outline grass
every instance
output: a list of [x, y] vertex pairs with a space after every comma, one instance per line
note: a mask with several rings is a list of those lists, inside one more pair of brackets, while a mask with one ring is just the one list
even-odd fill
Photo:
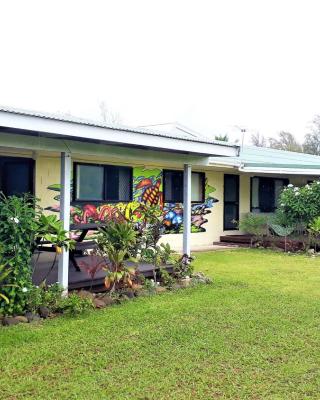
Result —
[[196, 267], [214, 278], [214, 284], [148, 298], [143, 298], [76, 318], [61, 317], [38, 325], [22, 325], [0, 330], [0, 397], [4, 399], [251, 399], [319, 399], [320, 387], [319, 361], [320, 357], [320, 259], [258, 250], [240, 250], [197, 254]]

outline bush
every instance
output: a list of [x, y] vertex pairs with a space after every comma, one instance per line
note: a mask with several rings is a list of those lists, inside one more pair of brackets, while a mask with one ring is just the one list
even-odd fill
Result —
[[26, 296], [26, 310], [33, 312], [37, 312], [40, 306], [44, 306], [48, 308], [50, 312], [56, 312], [60, 308], [62, 297], [63, 288], [57, 283], [47, 286], [43, 284], [39, 286], [35, 286], [31, 287], [31, 289], [27, 291]]
[[75, 315], [80, 314], [94, 308], [93, 301], [89, 298], [84, 298], [73, 292], [68, 295], [68, 297], [62, 298], [59, 307], [60, 311], [70, 315]]
[[320, 215], [320, 181], [316, 181], [299, 188], [290, 184], [282, 190], [279, 199], [279, 213], [282, 213], [288, 225], [293, 225], [298, 223], [302, 223], [308, 226], [317, 217]]
[[6, 267], [12, 271], [7, 277], [6, 281], [4, 282], [7, 286], [2, 289], [3, 294], [8, 298], [9, 303], [0, 299], [0, 308], [4, 314], [20, 314], [25, 310], [26, 300], [26, 292], [32, 287], [31, 266], [31, 259], [37, 227], [36, 217], [39, 210], [36, 206], [36, 199], [30, 195], [5, 197], [4, 195], [0, 195], [0, 239], [1, 247], [0, 252], [1, 258]]
[[239, 221], [239, 229], [243, 231], [248, 234], [252, 235], [253, 237], [251, 240], [251, 245], [252, 245], [253, 238], [254, 239], [258, 241], [262, 241], [264, 236], [268, 234], [268, 218], [267, 216], [262, 214], [248, 213]]

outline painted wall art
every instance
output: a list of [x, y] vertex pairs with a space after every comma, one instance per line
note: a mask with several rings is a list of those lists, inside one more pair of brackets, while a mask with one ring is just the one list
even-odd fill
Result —
[[[126, 219], [132, 218], [138, 222], [141, 215], [141, 210], [142, 206], [152, 206], [159, 205], [163, 211], [164, 223], [166, 233], [183, 233], [183, 203], [165, 203], [163, 200], [163, 189], [162, 170], [142, 167], [135, 167], [133, 170], [133, 201], [126, 203], [100, 204], [94, 204], [72, 203], [71, 208], [71, 223], [79, 223], [104, 222], [109, 220], [120, 221]], [[213, 195], [215, 188], [209, 185], [206, 178], [205, 195], [205, 203], [200, 203], [192, 204], [191, 217], [191, 226], [192, 232], [206, 232], [205, 225], [208, 221], [206, 215], [211, 213], [211, 209], [218, 200]], [[52, 197], [57, 203], [46, 208], [53, 212], [59, 212], [60, 184], [52, 184], [46, 188], [57, 193]]]

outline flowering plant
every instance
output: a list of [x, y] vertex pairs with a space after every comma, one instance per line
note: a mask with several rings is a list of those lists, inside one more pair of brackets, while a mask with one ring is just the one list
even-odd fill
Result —
[[279, 210], [278, 212], [283, 214], [288, 225], [291, 225], [304, 222], [307, 226], [313, 221], [315, 217], [320, 216], [320, 181], [315, 181], [312, 183], [301, 187], [297, 187], [291, 184], [284, 188], [279, 197]]

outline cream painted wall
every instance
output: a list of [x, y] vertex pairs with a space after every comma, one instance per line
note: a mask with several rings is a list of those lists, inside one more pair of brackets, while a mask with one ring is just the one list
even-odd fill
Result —
[[[211, 195], [218, 200], [209, 211], [212, 211], [204, 216], [208, 221], [204, 226], [207, 232], [193, 233], [191, 241], [193, 249], [209, 246], [215, 241], [219, 241], [220, 236], [224, 234], [236, 234], [240, 231], [223, 231], [223, 196], [224, 174], [222, 171], [206, 170], [206, 176], [208, 180], [208, 184], [216, 189]], [[29, 152], [3, 151], [0, 150], [0, 154], [5, 155], [32, 157], [36, 160], [35, 167], [35, 193], [37, 197], [41, 199], [41, 206], [44, 208], [50, 206], [58, 206], [58, 201], [53, 199], [60, 193], [47, 189], [48, 185], [60, 182], [60, 158], [58, 156], [49, 156], [45, 154], [38, 154]], [[254, 175], [240, 174], [240, 182], [239, 205], [240, 219], [245, 213], [250, 212], [250, 177]], [[182, 234], [169, 234], [163, 236], [162, 242], [169, 242], [172, 248], [182, 250]], [[303, 185], [314, 177], [296, 176], [287, 176], [293, 185]], [[81, 158], [81, 160], [74, 161], [100, 162], [111, 163], [108, 158], [102, 158], [97, 160]], [[137, 160], [135, 166], [140, 166], [144, 164], [142, 160]], [[159, 166], [149, 164], [146, 168], [159, 168]], [[165, 164], [166, 168], [173, 168], [173, 165]], [[128, 161], [123, 163], [129, 165]], [[131, 161], [130, 165], [134, 166]], [[233, 173], [229, 171], [225, 173]]]

